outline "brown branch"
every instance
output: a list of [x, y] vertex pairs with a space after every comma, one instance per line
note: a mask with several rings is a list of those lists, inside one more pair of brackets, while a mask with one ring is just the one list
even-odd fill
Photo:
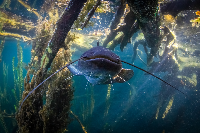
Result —
[[0, 31], [0, 36], [7, 37], [12, 37], [16, 38], [21, 39], [24, 41], [22, 42], [27, 42], [33, 40], [31, 38], [17, 34], [9, 33], [5, 33], [7, 32], [1, 33]]
[[97, 0], [97, 2], [90, 11], [87, 19], [82, 26], [81, 29], [85, 28], [85, 27], [89, 21], [92, 16], [93, 16], [95, 11], [100, 4], [101, 4], [101, 0]]
[[65, 10], [63, 14], [60, 19], [59, 19], [57, 23], [57, 27], [52, 38], [49, 43], [47, 49], [51, 49], [50, 50], [46, 50], [47, 59], [48, 61], [46, 65], [45, 63], [45, 68], [46, 70], [50, 67], [52, 62], [56, 55], [59, 49], [63, 47], [65, 39], [67, 35], [71, 28], [71, 27], [76, 19], [77, 19], [79, 14], [81, 10], [84, 5], [84, 3], [88, 0], [71, 0], [67, 8]]

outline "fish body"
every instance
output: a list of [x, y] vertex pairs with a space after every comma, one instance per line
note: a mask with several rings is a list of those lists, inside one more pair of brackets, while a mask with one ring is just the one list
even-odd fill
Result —
[[95, 84], [104, 84], [117, 83], [115, 82], [121, 83], [131, 79], [134, 74], [133, 70], [129, 69], [124, 69], [122, 68], [122, 64], [119, 56], [118, 56], [112, 52], [108, 49], [101, 46], [97, 46], [87, 51], [83, 54], [82, 54], [81, 58], [83, 58], [83, 60], [79, 60], [77, 65], [69, 65], [68, 68], [72, 74], [77, 75], [83, 75], [90, 83]]

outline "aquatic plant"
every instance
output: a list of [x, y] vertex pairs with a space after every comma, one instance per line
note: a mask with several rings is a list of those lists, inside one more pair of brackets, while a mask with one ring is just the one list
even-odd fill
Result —
[[3, 61], [3, 81], [4, 85], [3, 83], [4, 87], [4, 95], [7, 96], [6, 92], [7, 94], [7, 88], [6, 90], [8, 79], [8, 67]]
[[15, 99], [17, 105], [19, 101], [17, 95], [17, 80], [15, 76], [15, 67], [14, 63], [15, 57], [13, 57], [12, 62], [13, 78], [14, 80], [14, 89], [13, 87], [12, 91], [13, 92]]
[[195, 88], [197, 85], [197, 75], [195, 73], [191, 73], [191, 75], [183, 76], [185, 75], [179, 75], [178, 78], [180, 78], [182, 82], [181, 83], [185, 86], [187, 86], [195, 89]]
[[4, 48], [5, 38], [5, 37], [1, 40], [0, 49], [0, 63], [2, 60], [2, 53]]
[[11, 0], [3, 0], [2, 5], [1, 3], [0, 8], [8, 8], [9, 10], [10, 6]]
[[[21, 17], [6, 11], [4, 12], [0, 11], [0, 31], [1, 31], [0, 33], [2, 33], [2, 32], [3, 27], [4, 29], [5, 30], [3, 33], [7, 33], [5, 31], [9, 30], [9, 29], [13, 29], [18, 31], [30, 33], [34, 31], [35, 27], [33, 23], [29, 20], [25, 19]], [[13, 35], [15, 33], [8, 33], [6, 34], [1, 34], [1, 36], [5, 36], [7, 35], [12, 37], [12, 34], [13, 36], [13, 37], [22, 38], [18, 36], [20, 35]], [[26, 40], [30, 37], [24, 37]]]
[[[69, 122], [69, 116], [70, 102], [73, 96], [73, 90], [71, 84], [71, 80], [64, 80], [71, 75], [67, 68], [64, 71], [60, 72], [51, 80], [52, 84], [48, 84], [46, 95], [45, 94], [46, 100], [45, 104], [43, 104], [43, 93], [46, 89], [40, 86], [35, 92], [36, 95], [31, 95], [23, 104], [20, 110], [16, 116], [17, 121], [21, 132], [27, 132], [31, 131], [38, 132], [42, 131], [45, 132], [64, 132]], [[69, 39], [65, 39], [67, 35], [70, 30], [72, 25], [77, 18], [81, 8], [82, 8], [85, 1], [81, 1], [72, 0], [69, 4], [69, 8], [65, 8], [65, 10], [61, 17], [54, 26], [56, 26], [56, 30], [53, 32], [53, 35], [50, 34], [50, 42], [47, 35], [46, 41], [41, 35], [41, 39], [36, 39], [38, 40], [33, 47], [33, 53], [35, 53], [38, 46], [38, 44], [42, 44], [42, 50], [39, 51], [42, 56], [41, 65], [35, 70], [34, 75], [30, 82], [30, 71], [35, 68], [30, 68], [27, 73], [26, 78], [24, 81], [25, 91], [23, 92], [22, 101], [28, 93], [35, 87], [44, 80], [46, 76], [57, 70], [62, 66], [69, 62], [71, 56], [69, 48], [71, 48], [67, 42], [72, 41]], [[37, 32], [41, 34], [40, 31], [46, 33], [51, 32], [51, 30], [45, 30], [45, 25]], [[40, 43], [43, 39], [44, 43]], [[50, 71], [46, 71], [51, 67]], [[61, 49], [63, 47], [67, 50]], [[69, 14], [73, 13], [73, 16]], [[43, 45], [45, 43], [46, 47]], [[57, 78], [58, 80], [53, 79]]]
[[155, 117], [155, 119], [158, 119], [159, 112], [162, 105], [162, 100], [160, 100], [157, 106]]
[[90, 114], [91, 116], [94, 110], [95, 103], [94, 94], [94, 86], [91, 86], [91, 90], [90, 103]]
[[174, 95], [172, 95], [166, 108], [165, 112], [163, 114], [162, 118], [164, 119], [168, 113], [172, 106], [174, 99]]
[[71, 0], [45, 0], [45, 1], [42, 6], [40, 10], [40, 13], [43, 14], [50, 12], [52, 11], [50, 10], [58, 9], [59, 14], [60, 16], [63, 11], [68, 5], [70, 1]]
[[1, 113], [3, 112], [0, 110], [0, 122], [3, 127], [3, 128], [5, 132], [6, 133], [8, 133], [8, 130], [3, 117]]
[[7, 105], [9, 103], [8, 98], [7, 91], [8, 75], [8, 67], [3, 61], [3, 86], [4, 86], [2, 90], [0, 86], [0, 108], [1, 106], [0, 111], [0, 122], [3, 127], [4, 131], [7, 133], [8, 133], [8, 130], [3, 116], [2, 113], [6, 111], [4, 110], [3, 112], [2, 107], [6, 108], [5, 107], [5, 105]]
[[111, 9], [111, 2], [109, 1], [101, 1], [101, 5], [99, 6], [95, 12], [99, 13], [103, 13], [112, 12], [114, 11], [112, 7]]
[[20, 34], [8, 33], [4, 32], [2, 33], [1, 31], [0, 36], [7, 37], [12, 37], [22, 39], [24, 38], [26, 41], [31, 41], [32, 39], [28, 37], [19, 35]]
[[[68, 118], [67, 120], [68, 114], [69, 113], [65, 113], [70, 109], [70, 105], [69, 100], [70, 102], [73, 96], [73, 91], [71, 88], [71, 80], [64, 80], [70, 76], [70, 73], [68, 69], [64, 69], [64, 70], [56, 75], [48, 85], [48, 89], [46, 93], [46, 103], [43, 107], [43, 108], [40, 112], [40, 114], [42, 117], [44, 124], [44, 126], [43, 130], [48, 131], [46, 132], [51, 131], [60, 132], [64, 130], [69, 122]], [[57, 54], [52, 63], [51, 70], [48, 72], [51, 73], [68, 63], [70, 60], [70, 55], [71, 57], [69, 50], [60, 49]], [[53, 124], [54, 126], [50, 126]], [[59, 110], [61, 111], [56, 111]], [[55, 125], [60, 125], [58, 126]]]
[[88, 133], [87, 132], [85, 128], [81, 122], [75, 114], [71, 111], [69, 112], [74, 116], [81, 126], [84, 133]]
[[23, 54], [22, 47], [20, 45], [19, 40], [17, 43], [17, 56], [18, 60], [17, 71], [17, 76], [18, 74], [17, 80], [19, 92], [19, 96], [20, 98], [22, 94], [23, 82]]
[[[65, 10], [63, 15], [60, 15], [69, 3], [69, 0], [45, 0], [43, 7], [42, 5], [41, 13], [43, 9], [45, 18], [41, 19], [34, 8], [35, 0], [32, 7], [20, 0], [18, 0], [27, 10], [27, 11], [35, 13], [39, 18], [38, 19], [37, 28], [33, 25], [24, 24], [27, 31], [29, 30], [36, 29], [36, 35], [35, 39], [15, 34], [7, 33], [4, 30], [0, 35], [5, 37], [9, 36], [31, 41], [33, 40], [32, 55], [31, 61], [29, 65], [29, 69], [24, 80], [22, 76], [22, 62], [23, 58], [22, 55], [21, 48], [18, 44], [18, 64], [16, 68], [14, 65], [14, 57], [12, 63], [14, 79], [14, 86], [12, 90], [16, 102], [22, 97], [21, 102], [26, 95], [49, 75], [68, 63], [69, 63], [72, 52], [70, 49], [71, 45], [82, 51], [89, 49], [93, 46], [89, 44], [94, 40], [99, 40], [99, 38], [89, 39], [85, 37], [88, 35], [80, 35], [75, 32], [70, 32], [68, 30], [83, 27], [83, 23], [89, 26], [95, 24], [90, 21], [89, 24], [85, 21], [90, 20], [88, 15], [97, 3], [97, 0], [88, 1], [80, 14], [81, 4], [72, 9], [66, 8], [70, 10]], [[74, 113], [70, 111], [71, 104], [70, 103], [73, 97], [73, 89], [71, 80], [66, 80], [70, 75], [69, 70], [65, 69], [61, 72], [60, 72], [53, 78], [47, 82], [25, 101], [21, 111], [17, 112], [16, 118], [18, 122], [20, 132], [65, 132], [68, 124], [70, 123], [69, 114], [71, 114], [78, 119]], [[136, 17], [126, 17], [129, 13], [124, 11], [124, 7], [128, 6], [123, 3], [123, 7], [120, 7], [122, 11], [122, 16], [114, 16], [119, 19], [114, 19], [111, 30], [118, 30], [120, 34], [114, 35], [111, 44], [114, 48], [118, 43], [122, 43], [120, 48], [123, 49], [129, 41], [131, 37], [140, 28], [138, 25], [140, 21], [124, 21], [127, 19]], [[95, 99], [94, 101], [93, 89], [91, 89], [91, 95], [87, 95], [87, 101], [81, 103], [81, 111], [84, 122], [92, 115], [94, 109]], [[23, 23], [20, 25], [19, 21], [9, 19], [11, 18], [2, 17], [0, 25], [0, 32], [7, 22], [12, 28], [21, 29], [18, 27], [23, 27]], [[103, 13], [112, 11], [111, 10], [109, 1], [101, 1], [101, 5], [95, 9], [96, 12]], [[105, 115], [107, 116], [110, 105], [110, 95], [111, 85], [108, 85], [107, 90]], [[195, 85], [197, 84], [197, 75], [188, 78], [181, 75], [182, 79], [186, 79], [191, 82]], [[133, 100], [134, 91], [131, 90], [129, 96], [128, 103], [130, 104]], [[145, 28], [157, 27], [160, 24], [156, 23], [154, 26], [154, 23], [146, 24], [144, 25], [150, 25]], [[170, 53], [171, 56], [175, 57], [176, 49], [174, 48]], [[144, 34], [140, 34], [136, 39], [144, 40]], [[150, 10], [150, 12], [145, 11], [146, 15], [154, 15], [154, 11]], [[79, 119], [78, 120], [84, 132], [86, 132], [85, 128]], [[24, 81], [24, 87], [25, 89], [22, 95], [22, 90], [23, 86], [22, 81]], [[78, 20], [74, 24], [77, 14], [79, 14]], [[181, 65], [181, 57], [177, 64]], [[5, 96], [3, 96], [1, 101], [6, 100]], [[73, 14], [75, 16], [68, 16], [65, 14]], [[77, 3], [81, 1], [70, 0]], [[128, 15], [135, 15], [133, 12]], [[16, 103], [15, 107], [16, 110], [18, 103]], [[34, 75], [32, 79], [31, 78], [32, 73]], [[136, 9], [133, 4], [132, 8]], [[146, 18], [143, 16], [142, 21]], [[156, 109], [159, 111], [160, 106]], [[138, 14], [136, 10], [136, 15], [139, 16]], [[124, 29], [122, 28], [129, 29], [129, 31]], [[92, 35], [98, 35], [96, 33]], [[19, 96], [18, 93], [18, 88], [19, 90]], [[184, 61], [185, 65], [186, 61]]]
[[[86, 2], [82, 10], [79, 15], [77, 20], [75, 21], [73, 25], [74, 25], [74, 28], [81, 28], [83, 23], [86, 21], [86, 16], [87, 16], [89, 11], [92, 9], [96, 2], [95, 0], [90, 0]], [[87, 27], [92, 26], [95, 24], [93, 23], [90, 21], [89, 21], [86, 26], [89, 26]]]
[[104, 117], [108, 115], [108, 111], [110, 107], [110, 94], [112, 85], [110, 84], [106, 85], [108, 86], [107, 89], [106, 102], [106, 107], [104, 113]]
[[32, 8], [27, 4], [22, 1], [23, 0], [18, 0], [18, 2], [26, 8], [28, 8], [26, 9], [30, 12], [32, 12], [39, 18], [43, 18], [39, 15], [40, 14], [36, 12], [34, 8]]

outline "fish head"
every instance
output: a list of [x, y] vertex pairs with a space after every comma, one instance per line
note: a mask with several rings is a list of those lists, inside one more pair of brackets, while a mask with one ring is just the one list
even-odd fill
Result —
[[118, 64], [122, 64], [121, 63], [120, 57], [108, 49], [107, 48], [100, 46], [96, 46], [98, 47], [94, 47], [82, 54], [81, 58], [88, 59], [100, 58], [104, 58], [109, 60]]
[[85, 52], [81, 57], [82, 59], [78, 61], [78, 68], [91, 83], [96, 84], [102, 84], [116, 75], [121, 71], [122, 67], [121, 61], [119, 56], [118, 56], [114, 53], [108, 49], [101, 46], [97, 46]]

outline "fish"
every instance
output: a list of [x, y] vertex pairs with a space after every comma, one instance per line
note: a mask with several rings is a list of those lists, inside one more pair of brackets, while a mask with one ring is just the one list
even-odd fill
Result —
[[133, 70], [129, 69], [126, 69], [122, 68], [122, 64], [119, 56], [115, 54], [108, 49], [102, 46], [96, 46], [98, 47], [94, 47], [82, 54], [81, 58], [84, 58], [81, 60], [79, 60], [77, 65], [71, 65], [67, 66], [67, 67], [73, 75], [82, 75], [91, 83], [95, 85], [100, 84], [104, 84], [121, 83], [125, 82], [129, 80], [133, 77], [134, 73]]
[[[90, 49], [84, 53], [82, 54], [80, 58], [69, 63], [58, 70], [47, 78], [31, 91], [28, 94], [23, 100], [20, 105], [19, 110], [19, 112], [25, 100], [40, 86], [54, 75], [56, 74], [62, 70], [67, 67], [72, 74], [77, 75], [82, 75], [92, 84], [97, 85], [104, 84], [123, 83], [129, 80], [133, 77], [134, 73], [132, 69], [126, 69], [122, 68], [122, 62], [129, 65], [134, 67], [149, 74], [167, 84], [173, 88], [184, 94], [184, 93], [170, 84], [160, 78], [145, 70], [132, 64], [131, 64], [120, 59], [120, 57], [108, 49], [102, 46], [99, 46], [99, 42], [97, 42], [97, 46]], [[73, 64], [78, 61], [77, 65], [73, 65]]]

